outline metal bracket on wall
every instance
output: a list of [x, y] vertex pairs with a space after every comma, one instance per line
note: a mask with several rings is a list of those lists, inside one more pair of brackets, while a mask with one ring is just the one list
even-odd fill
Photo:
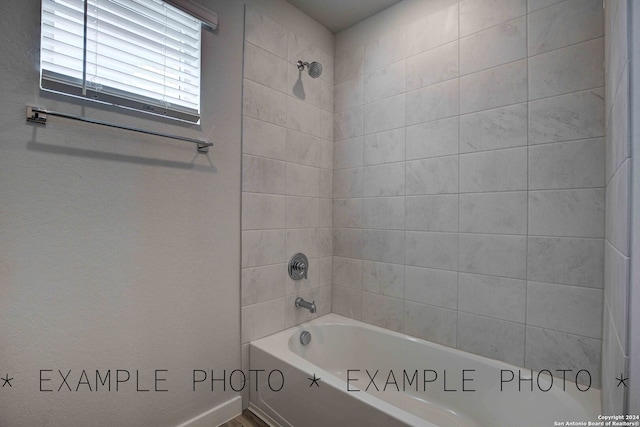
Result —
[[73, 115], [54, 111], [49, 111], [44, 108], [33, 106], [27, 106], [26, 115], [27, 122], [46, 125], [48, 116], [56, 116], [79, 121], [126, 130], [157, 136], [184, 141], [197, 144], [197, 152], [206, 154], [213, 143], [196, 139], [163, 133], [151, 131], [133, 127], [115, 124], [99, 120], [86, 117]]

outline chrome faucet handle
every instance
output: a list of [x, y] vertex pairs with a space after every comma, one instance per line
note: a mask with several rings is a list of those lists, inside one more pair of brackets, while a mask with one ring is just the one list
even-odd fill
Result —
[[307, 275], [309, 266], [308, 258], [304, 254], [300, 253], [296, 253], [290, 260], [288, 266], [288, 272], [290, 277], [294, 280], [300, 280], [303, 278], [307, 279]]

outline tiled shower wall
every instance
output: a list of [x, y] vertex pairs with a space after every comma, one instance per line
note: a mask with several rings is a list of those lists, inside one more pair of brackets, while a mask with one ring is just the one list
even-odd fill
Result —
[[[323, 51], [301, 35], [293, 33], [277, 22], [247, 6], [245, 18], [243, 105], [242, 224], [242, 254], [241, 297], [243, 358], [246, 359], [248, 342], [306, 321], [311, 318], [331, 312], [332, 246], [333, 79], [333, 55]], [[297, 251], [308, 255], [310, 265], [308, 279], [295, 282], [287, 276], [287, 262]], [[306, 72], [300, 73], [296, 66], [297, 60], [322, 62], [324, 70], [320, 78], [311, 79]], [[316, 302], [319, 311], [314, 315], [293, 306], [297, 295]]]
[[631, 149], [630, 143], [629, 80], [628, 18], [629, 10], [627, 1], [610, 0], [605, 2], [606, 106], [606, 204], [604, 296], [602, 364], [603, 368], [602, 398], [603, 412], [611, 415], [624, 413], [625, 387], [619, 387], [615, 378], [625, 374], [629, 344], [627, 340], [629, 276], [630, 270], [630, 224], [629, 219], [631, 203], [630, 199]]
[[333, 215], [333, 311], [356, 319], [532, 369], [589, 369], [594, 386], [599, 384], [602, 322], [605, 184], [603, 30], [602, 0], [467, 0], [454, 2], [407, 25], [390, 25], [383, 36], [355, 46], [344, 36], [338, 38], [335, 60]]

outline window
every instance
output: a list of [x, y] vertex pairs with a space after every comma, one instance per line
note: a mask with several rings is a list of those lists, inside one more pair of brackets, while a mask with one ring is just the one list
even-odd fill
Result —
[[41, 88], [193, 122], [200, 121], [200, 84], [201, 20], [160, 0], [85, 0], [56, 0], [42, 0], [41, 63]]

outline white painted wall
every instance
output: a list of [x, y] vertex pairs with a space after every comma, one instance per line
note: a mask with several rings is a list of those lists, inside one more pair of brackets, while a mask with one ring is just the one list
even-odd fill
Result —
[[[236, 0], [200, 1], [219, 15], [220, 27], [217, 34], [205, 33], [203, 40], [203, 118], [201, 127], [186, 127], [115, 109], [74, 102], [40, 92], [38, 82], [40, 2], [1, 2], [0, 49], [0, 282], [0, 376], [13, 377], [12, 386], [1, 388], [0, 426], [64, 425], [69, 426], [175, 426], [232, 398], [235, 393], [192, 388], [192, 369], [230, 371], [240, 367], [240, 212], [243, 25], [244, 3]], [[45, 128], [24, 123], [27, 103], [129, 125], [212, 140], [216, 144], [207, 156], [198, 155], [191, 144], [80, 123], [52, 117]], [[296, 30], [307, 29], [324, 49], [332, 52], [333, 36], [283, 0], [252, 1]], [[86, 384], [75, 390], [84, 368], [94, 386], [95, 370], [128, 369], [133, 378], [118, 391], [88, 392]], [[140, 370], [140, 389], [151, 388], [154, 369], [167, 369], [166, 392], [136, 392], [135, 370]], [[57, 390], [62, 379], [56, 370], [69, 371], [73, 391], [40, 392], [39, 370], [52, 369], [42, 387]]]

